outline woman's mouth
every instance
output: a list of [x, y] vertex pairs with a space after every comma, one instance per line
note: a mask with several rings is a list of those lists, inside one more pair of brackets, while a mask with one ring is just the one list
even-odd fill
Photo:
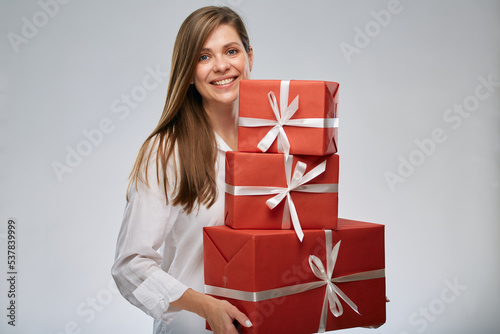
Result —
[[225, 85], [230, 83], [234, 81], [235, 79], [236, 81], [236, 77], [231, 77], [233, 78], [222, 79], [224, 80], [214, 81], [210, 83], [217, 86]]

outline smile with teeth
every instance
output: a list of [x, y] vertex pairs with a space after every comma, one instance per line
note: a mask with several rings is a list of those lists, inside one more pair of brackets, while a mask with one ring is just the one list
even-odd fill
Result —
[[237, 78], [235, 77], [231, 78], [225, 79], [224, 80], [216, 81], [212, 82], [212, 84], [217, 85], [223, 85], [228, 84], [232, 82]]

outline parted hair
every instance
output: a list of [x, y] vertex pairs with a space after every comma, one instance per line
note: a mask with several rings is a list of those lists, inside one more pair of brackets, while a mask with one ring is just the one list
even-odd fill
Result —
[[[173, 198], [166, 198], [168, 204], [181, 205], [188, 214], [199, 204], [209, 207], [213, 205], [217, 197], [216, 175], [217, 141], [209, 118], [203, 107], [202, 99], [194, 84], [191, 84], [204, 42], [211, 33], [221, 24], [228, 24], [236, 30], [245, 48], [246, 52], [250, 52], [249, 38], [243, 22], [239, 15], [228, 7], [208, 6], [199, 9], [190, 14], [181, 25], [174, 45], [166, 101], [161, 117], [156, 127], [141, 146], [130, 176], [129, 188], [134, 183], [142, 182], [149, 186], [147, 172], [149, 163], [156, 163], [156, 180], [163, 188], [166, 194], [171, 193]], [[170, 181], [167, 176], [167, 162], [172, 159], [177, 172], [168, 174], [175, 179]], [[174, 150], [177, 145], [178, 158], [174, 156]], [[172, 193], [168, 191], [169, 184], [174, 188]], [[150, 159], [156, 151], [156, 160]]]

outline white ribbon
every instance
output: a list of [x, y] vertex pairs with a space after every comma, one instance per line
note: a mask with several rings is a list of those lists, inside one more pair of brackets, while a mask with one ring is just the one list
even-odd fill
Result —
[[234, 299], [251, 302], [257, 302], [274, 298], [277, 298], [304, 292], [321, 287], [326, 285], [325, 297], [324, 297], [318, 332], [325, 332], [327, 323], [328, 308], [336, 318], [343, 314], [343, 308], [339, 298], [339, 295], [356, 313], [360, 314], [356, 304], [334, 283], [352, 282], [380, 278], [385, 278], [385, 269], [371, 270], [338, 277], [332, 277], [341, 242], [340, 241], [332, 248], [332, 230], [325, 230], [326, 254], [326, 260], [327, 268], [325, 269], [323, 264], [319, 258], [313, 255], [309, 255], [309, 262], [311, 270], [319, 280], [295, 285], [255, 292], [251, 292], [220, 287], [215, 286], [205, 285], [205, 293], [226, 298]]
[[292, 177], [291, 174], [293, 160], [293, 156], [285, 157], [285, 171], [287, 184], [287, 188], [281, 187], [249, 186], [233, 186], [226, 183], [226, 192], [232, 195], [276, 195], [266, 201], [266, 205], [271, 209], [273, 209], [286, 198], [282, 221], [282, 229], [290, 229], [290, 218], [298, 238], [302, 242], [304, 235], [300, 223], [297, 211], [291, 196], [290, 192], [295, 191], [317, 193], [338, 192], [338, 184], [305, 184], [324, 172], [326, 168], [326, 160], [321, 163], [304, 175], [307, 165], [303, 162], [297, 162]]
[[334, 283], [350, 282], [385, 277], [385, 269], [374, 270], [347, 275], [333, 278], [333, 272], [336, 262], [341, 242], [340, 240], [333, 248], [332, 234], [332, 230], [325, 230], [326, 254], [326, 270], [320, 259], [314, 255], [309, 255], [309, 264], [311, 269], [315, 276], [321, 280], [323, 284], [327, 286], [325, 294], [318, 332], [323, 333], [326, 329], [328, 308], [335, 317], [340, 317], [343, 313], [343, 307], [340, 301], [339, 296], [357, 313], [360, 314], [357, 305]]
[[359, 314], [357, 307], [333, 282], [332, 277], [340, 245], [340, 240], [332, 249], [332, 238], [331, 231], [325, 231], [326, 247], [326, 262], [327, 268], [325, 269], [323, 264], [319, 258], [313, 255], [309, 255], [309, 264], [314, 275], [326, 284], [327, 287], [325, 293], [318, 332], [323, 332], [326, 330], [327, 310], [329, 304], [329, 309], [336, 318], [343, 314], [343, 307], [338, 297], [340, 295], [349, 306]]
[[289, 87], [290, 81], [281, 81], [280, 86], [280, 104], [278, 105], [276, 97], [273, 91], [268, 92], [268, 99], [276, 120], [261, 119], [242, 117], [239, 118], [239, 126], [246, 127], [252, 127], [273, 126], [260, 142], [256, 145], [262, 152], [266, 152], [277, 137], [278, 152], [282, 152], [288, 157], [290, 150], [290, 143], [283, 127], [286, 125], [291, 126], [318, 128], [333, 128], [338, 127], [338, 118], [316, 118], [290, 119], [298, 109], [299, 98], [298, 94], [290, 104], [288, 104], [289, 92]]

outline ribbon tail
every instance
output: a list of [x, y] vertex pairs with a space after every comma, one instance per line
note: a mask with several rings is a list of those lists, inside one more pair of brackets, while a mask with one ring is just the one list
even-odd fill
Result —
[[290, 218], [291, 220], [290, 214], [290, 210], [288, 202], [288, 201], [289, 200], [285, 201], [283, 214], [282, 221], [282, 229], [290, 229]]
[[278, 145], [278, 152], [281, 152], [285, 154], [285, 158], [289, 158], [288, 157], [290, 153], [290, 143], [288, 138], [282, 126], [280, 126], [279, 129], [277, 147]]
[[290, 213], [292, 223], [297, 236], [301, 242], [303, 242], [302, 241], [304, 237], [304, 233], [301, 227], [297, 212], [294, 204], [289, 193], [287, 195], [287, 203], [289, 204], [290, 210], [288, 210]]
[[266, 202], [266, 204], [271, 210], [275, 208], [285, 197], [287, 195], [286, 188], [284, 192], [280, 193], [273, 197], [268, 199]]
[[262, 139], [258, 144], [257, 146], [262, 152], [266, 152], [279, 134], [280, 132], [281, 126], [277, 125], [275, 125]]
[[326, 330], [327, 321], [328, 309], [328, 299], [327, 294], [325, 294], [320, 321], [319, 327], [318, 329], [318, 333], [324, 333]]
[[356, 304], [341, 290], [334, 284], [332, 283], [331, 285], [334, 291], [357, 313], [360, 315], [361, 315]]

